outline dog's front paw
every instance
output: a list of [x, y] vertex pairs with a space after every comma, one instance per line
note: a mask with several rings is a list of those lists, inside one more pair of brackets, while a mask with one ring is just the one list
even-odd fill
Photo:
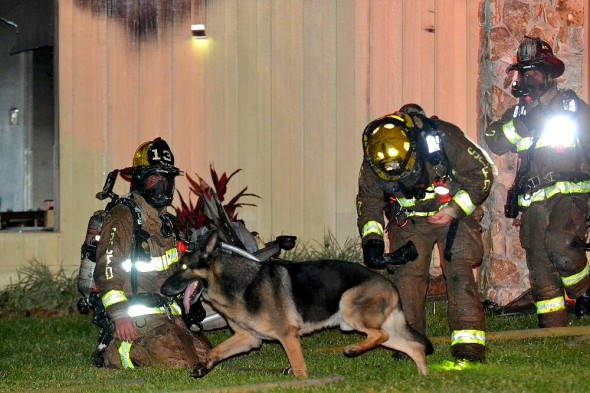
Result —
[[357, 346], [352, 345], [350, 346], [345, 347], [343, 352], [346, 357], [355, 357], [360, 355], [361, 353]]
[[201, 378], [205, 376], [209, 371], [205, 366], [206, 365], [199, 364], [197, 365], [195, 365], [192, 370], [191, 375], [194, 378]]

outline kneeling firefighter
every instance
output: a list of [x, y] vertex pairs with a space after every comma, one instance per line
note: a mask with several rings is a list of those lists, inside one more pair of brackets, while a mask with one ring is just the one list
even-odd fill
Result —
[[114, 336], [103, 352], [105, 366], [113, 368], [130, 368], [155, 365], [171, 368], [192, 367], [206, 357], [211, 345], [203, 333], [193, 333], [184, 323], [181, 316], [181, 307], [174, 299], [163, 296], [159, 290], [164, 281], [178, 269], [177, 236], [166, 208], [171, 205], [175, 188], [175, 178], [181, 171], [175, 166], [174, 157], [167, 143], [160, 138], [140, 144], [135, 153], [132, 166], [121, 170], [121, 176], [131, 183], [131, 192], [119, 198], [116, 204], [107, 211], [97, 249], [97, 263], [94, 272], [94, 279], [100, 291], [100, 297], [110, 321]]
[[[445, 250], [442, 268], [446, 281], [448, 300], [448, 321], [451, 332], [451, 351], [454, 358], [461, 361], [483, 361], [485, 357], [485, 316], [482, 302], [478, 292], [472, 269], [480, 264], [483, 256], [483, 246], [479, 221], [483, 212], [479, 206], [488, 196], [493, 179], [493, 167], [480, 148], [470, 141], [457, 126], [438, 119], [426, 117], [422, 108], [415, 104], [407, 104], [396, 113], [376, 119], [368, 124], [363, 133], [364, 159], [360, 169], [357, 199], [357, 224], [362, 240], [364, 262], [369, 268], [382, 269], [378, 256], [383, 253], [385, 232], [389, 233], [390, 244], [394, 250], [411, 239], [417, 248], [418, 258], [405, 264], [388, 269], [399, 292], [405, 315], [413, 328], [424, 334], [426, 330], [425, 305], [429, 279], [429, 269], [434, 244]], [[389, 224], [384, 226], [384, 212]]]
[[507, 218], [517, 218], [520, 212], [520, 241], [526, 252], [526, 259], [533, 298], [540, 327], [562, 327], [568, 325], [568, 312], [564, 292], [571, 299], [576, 299], [574, 314], [578, 317], [590, 316], [590, 268], [584, 249], [575, 247], [576, 240], [585, 239], [587, 230], [588, 203], [590, 192], [590, 107], [571, 90], [558, 89], [555, 79], [563, 74], [565, 67], [564, 63], [556, 57], [548, 43], [536, 37], [525, 37], [517, 50], [517, 62], [507, 70], [513, 76], [512, 93], [519, 101], [486, 129], [485, 139], [492, 152], [502, 155], [508, 152], [517, 152], [520, 163], [513, 186], [508, 192], [505, 214]]

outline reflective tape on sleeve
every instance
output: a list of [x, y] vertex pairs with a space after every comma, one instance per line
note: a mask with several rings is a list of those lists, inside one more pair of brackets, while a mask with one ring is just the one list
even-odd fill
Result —
[[580, 282], [581, 281], [590, 274], [590, 262], [587, 261], [586, 265], [583, 270], [575, 274], [566, 277], [562, 277], [561, 280], [565, 287], [569, 287], [574, 285]]
[[555, 298], [546, 300], [539, 301], [535, 302], [536, 310], [536, 314], [544, 314], [558, 311], [562, 310], [566, 308], [565, 304], [565, 300], [563, 296], [560, 296]]
[[476, 208], [467, 192], [463, 190], [460, 190], [454, 195], [452, 200], [457, 203], [462, 210], [467, 216], [474, 212]]
[[506, 123], [502, 126], [502, 130], [504, 134], [507, 139], [511, 144], [515, 145], [520, 142], [523, 138], [516, 132], [516, 130], [514, 126], [514, 121], [513, 119]]
[[384, 233], [382, 224], [376, 221], [369, 221], [363, 226], [362, 231], [362, 236], [363, 238], [371, 234], [375, 234], [381, 236], [383, 236], [383, 232]]
[[128, 300], [124, 292], [120, 290], [112, 290], [108, 292], [103, 296], [102, 297], [102, 302], [105, 308], [117, 303]]
[[451, 346], [459, 344], [479, 344], [485, 346], [486, 342], [486, 335], [484, 331], [478, 330], [453, 330], [451, 337]]

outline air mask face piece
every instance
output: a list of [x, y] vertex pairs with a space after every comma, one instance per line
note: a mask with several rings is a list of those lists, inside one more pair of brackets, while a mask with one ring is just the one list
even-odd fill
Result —
[[541, 67], [529, 66], [520, 69], [516, 69], [509, 74], [512, 79], [511, 88], [512, 95], [517, 98], [524, 97], [530, 97], [533, 99], [537, 99], [549, 88], [549, 82], [547, 77]]
[[156, 208], [162, 208], [171, 205], [175, 188], [174, 176], [172, 176], [165, 170], [150, 168], [144, 176], [142, 195], [147, 202], [152, 206]]

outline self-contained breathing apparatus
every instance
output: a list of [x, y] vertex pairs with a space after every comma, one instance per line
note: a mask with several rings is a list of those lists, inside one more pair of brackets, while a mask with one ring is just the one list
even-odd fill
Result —
[[[581, 172], [549, 172], [544, 176], [526, 177], [529, 171], [534, 158], [534, 153], [538, 143], [555, 148], [566, 145], [579, 147], [579, 141], [575, 116], [579, 107], [577, 94], [569, 90], [559, 97], [562, 102], [562, 112], [554, 113], [548, 117], [545, 113], [549, 110], [539, 102], [536, 110], [540, 113], [544, 113], [543, 121], [537, 123], [531, 131], [531, 142], [526, 151], [524, 164], [519, 166], [513, 183], [507, 192], [506, 203], [504, 207], [504, 214], [506, 218], [517, 218], [519, 213], [519, 196], [530, 196], [537, 190], [560, 181], [579, 181], [588, 180], [589, 176]], [[514, 111], [514, 117], [527, 116], [526, 107], [527, 101], [521, 98]], [[583, 156], [587, 159], [586, 152], [582, 152]]]

